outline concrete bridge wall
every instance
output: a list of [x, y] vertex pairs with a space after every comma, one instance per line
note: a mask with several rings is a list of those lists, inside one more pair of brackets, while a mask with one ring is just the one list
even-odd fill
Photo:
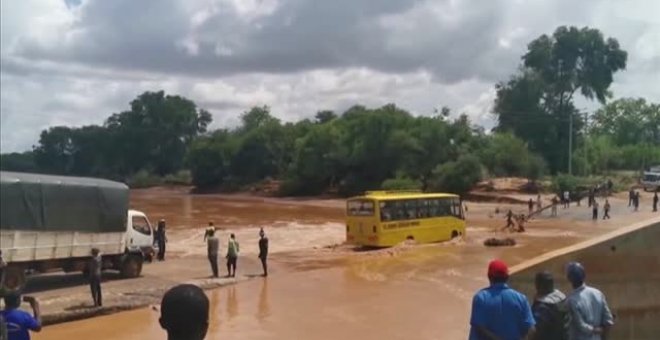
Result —
[[572, 246], [554, 251], [529, 260], [511, 268], [511, 286], [527, 295], [531, 302], [535, 296], [534, 276], [538, 271], [549, 270], [555, 275], [555, 282], [559, 289], [568, 294], [572, 290], [564, 274], [565, 265], [571, 261], [579, 261], [585, 266], [587, 274], [586, 283], [603, 291], [615, 317], [615, 324], [611, 334], [611, 339], [629, 339], [633, 340], [660, 339], [660, 217], [617, 230], [597, 238]]

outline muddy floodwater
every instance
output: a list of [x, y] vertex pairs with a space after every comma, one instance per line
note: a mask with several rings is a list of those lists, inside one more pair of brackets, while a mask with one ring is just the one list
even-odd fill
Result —
[[[265, 225], [270, 229], [297, 230], [280, 237], [298, 242], [299, 250], [275, 253], [272, 260], [277, 269], [269, 278], [257, 277], [243, 283], [207, 291], [211, 304], [210, 326], [207, 339], [461, 339], [467, 338], [471, 298], [476, 290], [487, 285], [486, 264], [493, 258], [501, 258], [512, 264], [612, 229], [615, 225], [586, 226], [575, 220], [572, 225], [550, 220], [529, 224], [527, 234], [517, 237], [518, 245], [514, 247], [487, 248], [482, 245], [484, 239], [492, 236], [492, 225], [503, 223], [499, 218], [493, 219], [490, 206], [471, 208], [469, 213], [479, 217], [469, 218], [468, 238], [443, 244], [398, 247], [391, 249], [358, 253], [317, 247], [306, 234], [330, 234], [323, 242], [331, 242], [343, 234], [343, 205], [342, 201], [294, 202], [266, 199], [245, 199], [220, 196], [191, 196], [184, 193], [148, 192], [132, 193], [132, 206], [146, 212], [152, 220], [164, 217], [173, 230], [183, 236], [189, 230], [204, 226], [209, 219], [224, 227], [240, 229]], [[165, 339], [166, 335], [158, 323], [158, 305], [147, 308], [47, 327], [34, 339]], [[577, 212], [574, 220], [583, 219]], [[295, 229], [297, 225], [305, 225], [303, 229]], [[314, 225], [325, 226], [317, 230]], [[278, 245], [271, 239], [274, 248]]]

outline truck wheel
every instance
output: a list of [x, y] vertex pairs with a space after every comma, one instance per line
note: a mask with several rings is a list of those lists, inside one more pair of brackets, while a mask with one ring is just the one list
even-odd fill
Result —
[[139, 277], [141, 273], [143, 262], [142, 258], [135, 255], [130, 255], [122, 262], [120, 270], [122, 276], [126, 278], [132, 278]]
[[26, 281], [25, 271], [22, 267], [16, 266], [10, 266], [5, 269], [0, 285], [3, 289], [8, 292], [20, 291], [25, 287]]

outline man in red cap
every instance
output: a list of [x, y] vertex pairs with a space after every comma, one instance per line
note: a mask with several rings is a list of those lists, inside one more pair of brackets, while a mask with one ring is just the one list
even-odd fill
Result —
[[528, 302], [525, 296], [509, 287], [506, 283], [509, 277], [507, 265], [502, 260], [494, 260], [489, 263], [488, 270], [488, 275], [490, 286], [481, 290], [475, 294], [472, 303], [470, 340], [517, 340], [524, 339], [534, 331], [535, 322]]

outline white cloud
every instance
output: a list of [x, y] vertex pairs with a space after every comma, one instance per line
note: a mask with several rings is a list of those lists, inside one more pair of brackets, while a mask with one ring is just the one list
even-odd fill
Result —
[[214, 127], [236, 124], [240, 113], [253, 105], [270, 105], [275, 115], [287, 121], [310, 117], [319, 109], [343, 110], [357, 103], [375, 107], [392, 102], [417, 114], [432, 115], [433, 109], [448, 104], [456, 113], [465, 112], [476, 122], [490, 128], [495, 122], [489, 111], [494, 97], [493, 85], [515, 71], [528, 42], [543, 33], [550, 34], [559, 25], [592, 26], [617, 39], [629, 53], [628, 69], [616, 75], [612, 89], [617, 96], [641, 96], [658, 103], [660, 96], [660, 21], [655, 14], [660, 12], [660, 1], [639, 1], [633, 6], [628, 1], [510, 0], [479, 1], [473, 0], [348, 0], [326, 1], [300, 0], [119, 0], [51, 1], [25, 0], [1, 2], [0, 87], [1, 134], [0, 145], [2, 152], [24, 150], [36, 143], [41, 129], [60, 124], [70, 125], [99, 124], [110, 114], [127, 108], [130, 100], [143, 91], [160, 89], [189, 97], [214, 114]]

